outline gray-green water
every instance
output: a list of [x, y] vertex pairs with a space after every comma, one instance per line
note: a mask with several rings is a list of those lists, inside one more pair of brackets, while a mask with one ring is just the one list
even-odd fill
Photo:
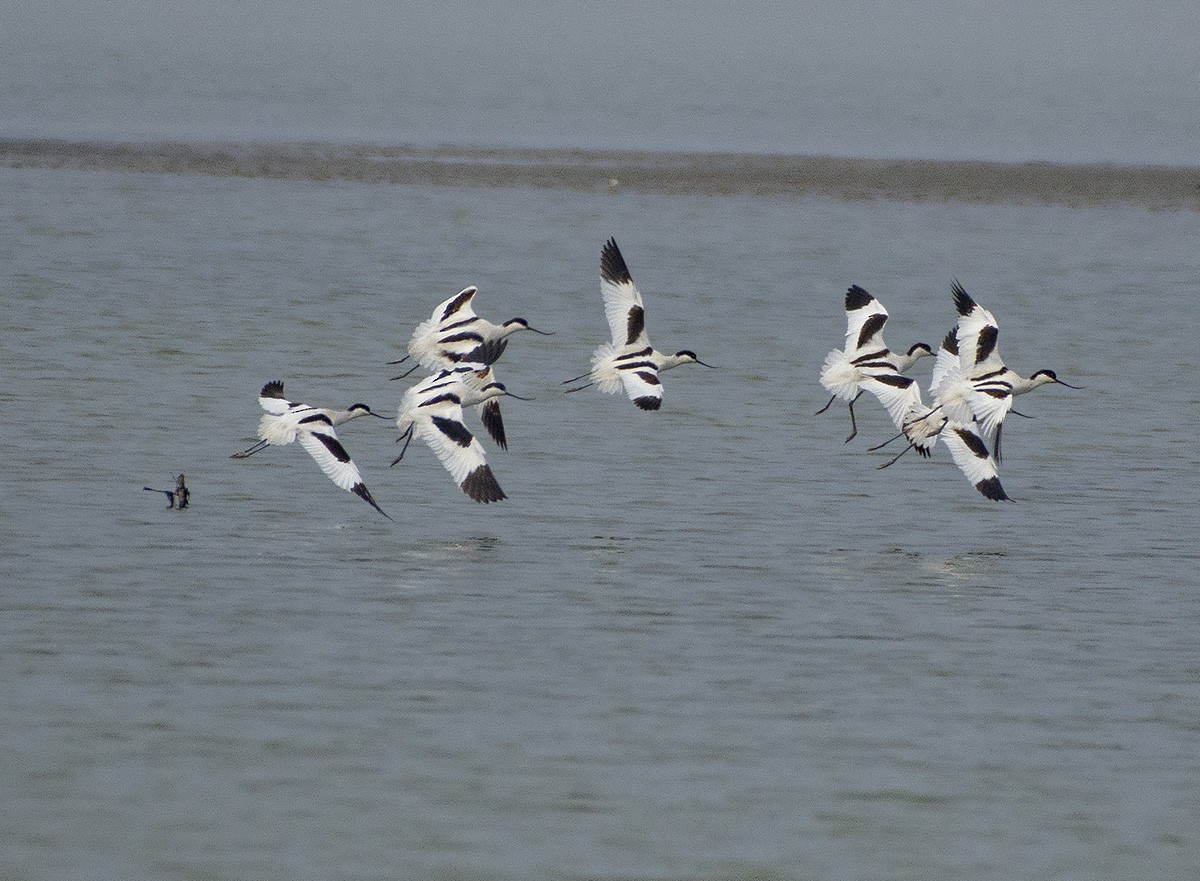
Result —
[[[1200, 273], [1194, 214], [1136, 208], [695, 195], [597, 189], [400, 185], [9, 168], [0, 172], [0, 395], [8, 429], [0, 483], [2, 876], [17, 879], [577, 878], [646, 879], [1190, 879], [1200, 858], [1200, 688], [1195, 317]], [[423, 447], [392, 469], [394, 426], [360, 419], [339, 432], [392, 523], [330, 483], [297, 446], [230, 461], [254, 437], [259, 386], [276, 377], [301, 401], [393, 409], [403, 390], [386, 365], [434, 303], [474, 283], [481, 313], [499, 319], [520, 314], [556, 336], [517, 335], [498, 367], [510, 388], [537, 400], [504, 402], [510, 449], [488, 454], [509, 501], [484, 507], [470, 503]], [[864, 400], [854, 443], [843, 407], [820, 416], [819, 363], [844, 334], [843, 290], [859, 282], [890, 308], [889, 342], [937, 341], [953, 323], [952, 276], [998, 316], [1004, 357], [1023, 373], [1050, 366], [1085, 391], [1048, 387], [1023, 398], [1005, 434], [1004, 482], [1016, 505], [984, 501], [945, 458], [907, 458], [883, 473], [865, 447], [891, 434], [884, 413]], [[606, 332], [597, 278], [600, 243], [614, 234], [647, 301], [650, 338], [663, 349], [690, 348], [721, 369], [668, 372], [663, 411], [643, 414], [623, 399], [560, 393]], [[192, 488], [191, 508], [176, 512], [142, 489], [184, 471]]]

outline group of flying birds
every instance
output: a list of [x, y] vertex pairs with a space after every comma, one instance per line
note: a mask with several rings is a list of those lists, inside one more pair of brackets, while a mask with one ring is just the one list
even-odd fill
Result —
[[926, 343], [916, 343], [903, 355], [888, 350], [882, 335], [888, 314], [882, 303], [858, 285], [849, 288], [846, 295], [847, 330], [844, 348], [828, 353], [819, 380], [832, 397], [819, 414], [839, 398], [848, 402], [852, 427], [847, 443], [857, 434], [853, 405], [864, 392], [870, 392], [884, 405], [900, 434], [870, 449], [875, 450], [903, 437], [908, 446], [879, 468], [887, 468], [911, 448], [927, 458], [940, 437], [956, 465], [981, 494], [994, 501], [1009, 499], [997, 475], [1001, 456], [1001, 432], [1006, 415], [1013, 410], [1013, 398], [1051, 382], [1078, 389], [1059, 379], [1053, 370], [1042, 369], [1025, 378], [1005, 365], [997, 349], [998, 325], [992, 313], [977, 304], [956, 280], [951, 288], [958, 317], [956, 326], [945, 336], [938, 351], [930, 380], [931, 403], [924, 405], [917, 381], [903, 374], [921, 358], [934, 353]]
[[[934, 354], [928, 345], [919, 342], [902, 355], [889, 351], [881, 336], [888, 314], [882, 304], [861, 287], [852, 286], [845, 295], [848, 326], [844, 349], [828, 353], [819, 381], [833, 395], [820, 414], [839, 398], [849, 403], [853, 439], [857, 431], [853, 402], [868, 391], [884, 404], [908, 447], [927, 457], [940, 437], [967, 478], [989, 499], [1007, 499], [997, 474], [1002, 423], [1014, 396], [1059, 379], [1046, 369], [1025, 380], [1003, 364], [996, 347], [997, 325], [992, 315], [973, 301], [956, 281], [953, 290], [960, 321], [939, 349], [931, 381], [932, 404], [924, 406], [918, 384], [904, 373], [923, 356]], [[479, 406], [482, 426], [500, 448], [508, 448], [498, 398], [517, 397], [496, 380], [493, 368], [514, 333], [525, 330], [549, 336], [518, 317], [497, 325], [476, 315], [472, 303], [478, 289], [472, 286], [444, 301], [413, 331], [405, 356], [390, 364], [413, 360], [417, 365], [394, 379], [402, 379], [423, 368], [430, 373], [404, 392], [395, 421], [405, 446], [390, 465], [399, 463], [415, 435], [429, 446], [460, 488], [473, 500], [486, 504], [507, 498], [486, 460], [485, 449], [464, 422], [464, 410]], [[565, 382], [569, 394], [593, 386], [610, 395], [622, 390], [640, 410], [659, 410], [663, 395], [660, 373], [685, 363], [707, 365], [689, 350], [665, 354], [653, 348], [647, 336], [644, 304], [614, 239], [603, 245], [600, 264], [601, 289], [612, 340], [594, 350], [590, 371]], [[363, 415], [389, 419], [359, 402], [343, 410], [311, 406], [286, 399], [282, 381], [264, 384], [258, 400], [264, 412], [258, 427], [258, 443], [231, 458], [245, 458], [269, 446], [299, 442], [337, 486], [354, 493], [386, 517], [336, 433], [336, 427]]]
[[[422, 367], [431, 373], [404, 392], [396, 421], [404, 446], [392, 465], [401, 461], [414, 434], [429, 446], [462, 490], [476, 502], [489, 503], [507, 498], [486, 460], [484, 448], [464, 422], [464, 409], [480, 406], [480, 423], [499, 447], [508, 448], [498, 400], [503, 395], [520, 399], [494, 378], [493, 366], [507, 348], [509, 336], [523, 329], [549, 336], [518, 317], [497, 325], [478, 316], [471, 305], [478, 289], [472, 286], [443, 302], [413, 331], [405, 356], [392, 364], [414, 359], [416, 367], [392, 379], [403, 379]], [[653, 349], [646, 334], [644, 304], [614, 239], [602, 247], [600, 284], [613, 340], [595, 349], [590, 371], [563, 384], [583, 383], [567, 390], [573, 393], [594, 385], [609, 395], [622, 389], [639, 409], [658, 410], [662, 403], [662, 387], [658, 373], [686, 363], [704, 364], [690, 350], [668, 355]], [[231, 458], [246, 458], [265, 447], [299, 442], [337, 486], [354, 493], [387, 517], [362, 480], [361, 473], [336, 435], [335, 427], [363, 415], [387, 419], [360, 402], [344, 410], [316, 407], [285, 399], [281, 382], [273, 381], [262, 387], [258, 401], [265, 412], [258, 427], [259, 442]]]

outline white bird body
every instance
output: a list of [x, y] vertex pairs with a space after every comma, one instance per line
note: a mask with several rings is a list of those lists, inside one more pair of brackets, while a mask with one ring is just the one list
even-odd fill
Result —
[[472, 285], [439, 304], [430, 317], [415, 328], [406, 351], [423, 367], [433, 370], [446, 369], [461, 363], [491, 364], [499, 358], [507, 346], [509, 336], [521, 330], [530, 330], [543, 335], [548, 334], [530, 326], [524, 318], [514, 318], [498, 325], [479, 317], [473, 309], [473, 299], [478, 289]]
[[564, 384], [587, 379], [587, 384], [567, 391], [575, 392], [594, 385], [603, 393], [614, 394], [623, 389], [630, 400], [642, 410], [659, 410], [662, 404], [663, 390], [659, 374], [683, 364], [696, 363], [710, 367], [689, 350], [668, 354], [655, 350], [650, 343], [646, 330], [644, 303], [614, 238], [610, 238], [603, 246], [601, 260], [601, 285], [606, 317], [611, 333], [611, 341], [596, 348], [592, 356], [590, 373], [568, 380]]
[[463, 491], [477, 502], [487, 503], [507, 498], [487, 464], [484, 449], [462, 421], [464, 408], [486, 403], [508, 393], [503, 385], [486, 379], [490, 372], [481, 365], [462, 365], [433, 375], [407, 390], [401, 402], [396, 422], [406, 446], [392, 464], [401, 460], [414, 433], [427, 444]]
[[356, 494], [382, 514], [389, 516], [376, 503], [362, 480], [359, 470], [338, 438], [334, 427], [364, 415], [378, 416], [365, 404], [357, 403], [344, 410], [315, 407], [283, 398], [283, 382], [273, 381], [263, 385], [258, 401], [264, 412], [256, 432], [261, 441], [246, 451], [233, 454], [232, 458], [245, 458], [267, 446], [284, 446], [296, 441], [311, 455], [323, 472], [341, 488]]
[[902, 375], [921, 358], [933, 353], [925, 343], [914, 344], [906, 353], [895, 353], [888, 348], [883, 338], [883, 329], [889, 313], [878, 300], [858, 285], [853, 285], [846, 292], [847, 332], [843, 349], [828, 352], [820, 374], [820, 383], [833, 397], [817, 414], [823, 413], [836, 399], [847, 400], [852, 423], [852, 431], [847, 441], [853, 439], [857, 432], [853, 404], [864, 391], [869, 391], [886, 407], [893, 422], [899, 428], [908, 414], [921, 406], [920, 390], [914, 379]]

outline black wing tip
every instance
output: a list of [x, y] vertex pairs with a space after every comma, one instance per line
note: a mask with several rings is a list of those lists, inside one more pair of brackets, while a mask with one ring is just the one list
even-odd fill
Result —
[[947, 334], [942, 343], [942, 347], [954, 355], [958, 355], [957, 328], [952, 328]]
[[503, 450], [507, 450], [506, 432], [498, 402], [494, 399], [485, 403], [481, 410], [481, 421], [485, 429], [499, 448]]
[[981, 481], [976, 484], [977, 490], [987, 498], [995, 501], [1008, 500], [1009, 496], [1005, 492], [998, 477], [993, 477]]
[[364, 484], [360, 482], [351, 487], [351, 491], [372, 506], [381, 514], [389, 519], [392, 519], [375, 501]]
[[632, 281], [630, 273], [623, 257], [616, 243], [615, 238], [611, 238], [603, 245], [601, 260], [601, 279], [614, 284], [628, 283]]
[[853, 285], [846, 291], [845, 304], [846, 311], [853, 311], [864, 307], [874, 300], [873, 296], [863, 288], [857, 285]]
[[462, 490], [472, 499], [480, 503], [488, 503], [502, 500], [507, 498], [494, 476], [489, 466], [485, 464], [479, 466], [464, 479], [461, 485]]
[[641, 410], [654, 411], [661, 409], [662, 398], [651, 396], [644, 396], [634, 399], [634, 402]]
[[274, 380], [265, 384], [260, 391], [260, 397], [283, 398], [283, 393], [284, 385], [282, 381]]
[[508, 343], [507, 337], [497, 340], [482, 343], [465, 356], [459, 356], [453, 359], [461, 363], [474, 363], [489, 366], [497, 361], [506, 350]]
[[956, 278], [952, 283], [952, 292], [954, 297], [956, 308], [960, 316], [966, 316], [970, 314], [976, 306], [975, 302], [965, 290]]

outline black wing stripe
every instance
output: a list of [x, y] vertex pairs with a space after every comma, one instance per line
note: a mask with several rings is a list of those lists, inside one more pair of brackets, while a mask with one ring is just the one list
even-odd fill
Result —
[[975, 434], [967, 430], [955, 428], [956, 433], [973, 455], [981, 459], [988, 459], [989, 453], [983, 441]]
[[458, 296], [451, 301], [443, 312], [440, 321], [444, 321], [460, 309], [463, 305], [471, 300], [477, 291], [476, 287], [468, 287], [461, 292]]
[[448, 438], [455, 443], [465, 448], [471, 445], [473, 437], [463, 424], [455, 420], [437, 416], [431, 416], [432, 423]]
[[646, 357], [651, 355], [653, 351], [652, 347], [647, 347], [636, 352], [632, 352], [617, 356], [613, 361], [619, 361], [626, 360], [631, 358]]
[[887, 320], [886, 314], [874, 314], [868, 318], [861, 329], [857, 343], [857, 347], [862, 347], [877, 333], [881, 331]]
[[998, 330], [994, 325], [987, 325], [980, 332], [978, 339], [975, 359], [975, 363], [979, 364], [992, 354], [996, 347], [997, 342]]
[[313, 436], [317, 438], [336, 459], [340, 462], [345, 463], [350, 461], [351, 457], [337, 438], [320, 432], [312, 432]]
[[628, 315], [627, 330], [627, 340], [626, 345], [630, 345], [636, 342], [644, 331], [645, 327], [644, 307], [635, 305], [630, 308]]
[[456, 342], [471, 341], [482, 343], [484, 338], [479, 333], [471, 331], [466, 331], [439, 338], [439, 344], [443, 345]]

